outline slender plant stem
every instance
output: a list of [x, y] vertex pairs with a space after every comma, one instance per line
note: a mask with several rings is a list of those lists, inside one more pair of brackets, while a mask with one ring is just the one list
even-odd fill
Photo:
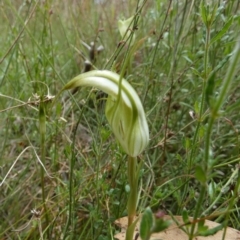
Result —
[[[194, 133], [193, 141], [192, 146], [192, 150], [190, 155], [188, 167], [189, 171], [190, 171], [192, 167], [196, 148], [197, 148], [197, 141], [199, 133], [199, 130], [202, 123], [202, 116], [204, 111], [205, 99], [205, 91], [208, 75], [208, 65], [209, 53], [210, 35], [210, 29], [206, 29], [206, 40], [205, 44], [204, 61], [204, 74], [202, 90], [202, 95], [200, 109], [197, 124], [196, 129]], [[189, 173], [191, 172], [187, 172]]]
[[[200, 194], [198, 199], [194, 214], [194, 218], [193, 222], [195, 223], [192, 224], [190, 233], [189, 240], [192, 240], [194, 236], [195, 224], [196, 226], [195, 221], [199, 216], [201, 210], [205, 195], [207, 187], [207, 178], [205, 183], [202, 183]], [[204, 164], [204, 172], [206, 173], [206, 177], [208, 174], [207, 175], [208, 170], [208, 163], [210, 148], [211, 137], [211, 133], [214, 121], [214, 118], [210, 118], [209, 124], [206, 135], [205, 139]]]
[[[189, 164], [188, 168], [190, 172], [192, 167], [194, 156], [196, 148], [196, 142], [199, 134], [199, 130], [202, 123], [202, 116], [204, 111], [205, 101], [205, 93], [206, 85], [208, 77], [208, 61], [209, 57], [210, 37], [210, 24], [206, 29], [205, 49], [204, 58], [204, 72], [202, 89], [202, 93], [201, 104], [199, 113], [197, 126], [195, 132], [193, 142], [193, 148], [191, 152]], [[204, 170], [207, 177], [208, 167], [209, 150], [210, 146], [210, 137], [213, 123], [214, 119], [211, 119], [209, 123], [208, 132], [207, 130], [205, 145], [205, 153]], [[207, 179], [205, 184], [204, 182], [201, 187], [200, 195], [197, 202], [196, 208], [194, 214], [194, 220], [198, 218], [204, 198], [206, 191], [206, 189]], [[192, 223], [189, 240], [193, 239], [194, 232], [195, 228], [195, 224], [193, 224]]]
[[[237, 68], [240, 58], [240, 40], [238, 40], [236, 44], [230, 64], [221, 89], [219, 96], [216, 101], [216, 104], [212, 107], [207, 130], [205, 137], [205, 141], [204, 160], [204, 172], [208, 175], [207, 173], [209, 170], [209, 158], [211, 139], [211, 135], [213, 127], [214, 122], [218, 116], [219, 114], [220, 107], [221, 107], [226, 97]], [[198, 217], [203, 203], [204, 197], [206, 191], [206, 187], [208, 179], [206, 177], [206, 182], [202, 184], [201, 190], [199, 198], [194, 216], [194, 221]], [[195, 224], [192, 224], [189, 240], [192, 240], [194, 234]], [[240, 185], [239, 181], [237, 185]]]
[[[42, 164], [45, 166], [45, 157], [46, 153], [45, 144], [46, 124], [46, 119], [45, 106], [43, 102], [41, 100], [39, 108], [39, 125], [40, 139], [41, 157]], [[46, 223], [48, 239], [50, 239], [49, 226], [49, 221], [48, 212], [46, 204], [45, 189], [44, 169], [42, 166], [41, 168], [41, 180], [42, 198], [42, 202], [44, 210], [44, 214]]]
[[128, 240], [132, 240], [134, 237], [134, 231], [136, 223], [139, 220], [135, 220], [136, 215], [136, 211], [138, 202], [138, 184], [139, 172], [140, 164], [138, 168], [137, 163], [137, 159], [138, 158], [129, 156], [128, 161], [128, 177], [130, 189], [130, 193], [129, 193], [127, 209], [128, 211], [128, 227], [126, 233], [125, 239]]
[[137, 164], [137, 159], [134, 157], [129, 156], [128, 161], [128, 177], [130, 188], [130, 192], [128, 200], [128, 226], [130, 226], [133, 222], [134, 218], [136, 214], [137, 203], [138, 199], [138, 180], [136, 164]]
[[[73, 138], [71, 150], [72, 155], [71, 156], [70, 167], [69, 184], [69, 214], [68, 218], [64, 231], [64, 240], [67, 234], [67, 231], [70, 225], [73, 224], [74, 220], [74, 211], [73, 211], [75, 203], [74, 198], [74, 177], [74, 170], [76, 157], [75, 156], [75, 144], [77, 129], [80, 123], [81, 117], [79, 117], [78, 121], [75, 128]], [[74, 229], [74, 226], [73, 227]]]
[[[204, 75], [202, 91], [202, 96], [200, 110], [199, 115], [199, 119], [194, 137], [194, 141], [195, 141], [193, 145], [196, 146], [196, 141], [200, 127], [202, 121], [202, 117], [204, 109], [205, 101], [205, 94], [206, 84], [208, 77], [208, 57], [209, 53], [210, 33], [210, 27], [206, 29], [206, 40], [205, 44], [204, 63]], [[215, 119], [211, 118], [209, 123], [208, 130], [206, 135], [205, 144], [205, 152], [204, 171], [207, 176], [208, 168], [209, 149], [210, 147], [211, 133], [214, 120]], [[197, 204], [194, 215], [194, 220], [198, 218], [204, 198], [206, 190], [206, 185], [204, 182], [201, 187], [200, 195]], [[189, 239], [192, 239], [194, 234], [195, 224], [193, 224], [191, 230]], [[192, 162], [193, 156], [191, 156], [189, 169], [193, 168], [192, 167]], [[195, 146], [193, 149], [195, 150]], [[194, 151], [191, 152], [194, 153]]]

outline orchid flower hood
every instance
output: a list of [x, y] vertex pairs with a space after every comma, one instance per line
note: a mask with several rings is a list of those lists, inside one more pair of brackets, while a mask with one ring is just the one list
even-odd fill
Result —
[[108, 94], [105, 110], [105, 114], [115, 136], [121, 145], [124, 151], [130, 156], [135, 157], [139, 155], [146, 147], [148, 143], [149, 139], [149, 131], [147, 122], [144, 110], [141, 102], [138, 95], [134, 89], [124, 78], [120, 80], [120, 76], [116, 73], [106, 70], [95, 70], [78, 75], [74, 78], [64, 86], [63, 90], [67, 90], [72, 88], [88, 86], [95, 87], [99, 89]]

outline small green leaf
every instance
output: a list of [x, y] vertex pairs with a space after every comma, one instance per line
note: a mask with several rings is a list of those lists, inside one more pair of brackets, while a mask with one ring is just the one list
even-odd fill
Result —
[[[200, 125], [199, 132], [199, 137], [202, 138], [205, 136], [206, 127], [203, 125], [201, 127]], [[204, 124], [206, 119], [204, 117], [203, 116], [202, 121]]]
[[197, 234], [199, 236], [208, 236], [216, 234], [218, 231], [222, 230], [225, 226], [224, 222], [223, 224], [221, 224], [211, 229], [204, 229], [204, 228], [198, 231]]
[[193, 74], [199, 77], [201, 77], [201, 74], [196, 68], [190, 67], [191, 71], [192, 69]]
[[154, 226], [152, 229], [151, 233], [157, 233], [163, 231], [168, 228], [171, 224], [171, 221], [167, 220], [165, 220], [161, 218], [162, 219], [156, 219]]
[[215, 4], [215, 5], [210, 15], [210, 12], [208, 18], [209, 16], [209, 20], [208, 23], [209, 25], [208, 24], [209, 28], [213, 23], [215, 19], [217, 10], [217, 4]]
[[218, 35], [216, 35], [211, 39], [210, 44], [212, 44], [222, 38], [227, 31], [228, 31], [231, 26], [233, 21], [233, 17], [230, 17], [228, 21], [227, 21], [223, 27], [217, 34]]
[[215, 197], [216, 191], [216, 183], [213, 181], [211, 181], [208, 186], [208, 193], [211, 200], [212, 202], [214, 200], [216, 196]]
[[210, 76], [207, 82], [207, 84], [205, 92], [206, 96], [206, 101], [207, 103], [211, 108], [213, 95], [215, 84], [215, 70]]
[[191, 145], [191, 141], [187, 136], [185, 139], [185, 146], [186, 150], [189, 150]]
[[146, 239], [147, 240], [151, 234], [151, 230], [153, 226], [154, 221], [153, 220], [153, 214], [150, 208], [151, 207], [147, 207], [144, 212], [142, 216], [141, 222], [140, 225], [140, 237], [144, 240]]
[[204, 232], [208, 230], [208, 226], [204, 225], [205, 221], [204, 219], [203, 219], [199, 221], [198, 224], [198, 232]]
[[189, 223], [188, 213], [185, 208], [182, 213], [182, 218], [185, 224]]
[[194, 110], [197, 115], [200, 113], [200, 105], [201, 103], [196, 101], [194, 104]]
[[199, 164], [197, 167], [196, 165], [195, 172], [195, 176], [198, 181], [204, 184], [206, 181], [206, 174], [203, 169]]
[[217, 9], [217, 3], [212, 10], [211, 8], [210, 10], [210, 6], [208, 5], [209, 4], [205, 5], [205, 1], [201, 1], [200, 6], [200, 15], [204, 24], [207, 29], [211, 29], [210, 28], [214, 21], [216, 17]]
[[204, 24], [206, 25], [204, 26], [207, 26], [208, 20], [208, 16], [206, 15], [208, 15], [206, 7], [203, 0], [202, 2], [201, 0], [200, 7], [200, 15]]
[[230, 57], [233, 55], [231, 53], [227, 55], [220, 61], [219, 62], [215, 68], [214, 71], [216, 72], [224, 67], [227, 62], [228, 64]]
[[125, 190], [128, 194], [130, 191], [130, 187], [128, 183], [125, 187]]

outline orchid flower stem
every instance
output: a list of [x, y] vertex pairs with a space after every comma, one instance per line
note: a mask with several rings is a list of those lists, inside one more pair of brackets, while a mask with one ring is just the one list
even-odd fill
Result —
[[136, 215], [137, 204], [138, 200], [138, 176], [137, 165], [137, 161], [136, 157], [133, 157], [129, 156], [128, 161], [128, 177], [130, 188], [130, 192], [128, 202], [128, 227], [132, 224]]

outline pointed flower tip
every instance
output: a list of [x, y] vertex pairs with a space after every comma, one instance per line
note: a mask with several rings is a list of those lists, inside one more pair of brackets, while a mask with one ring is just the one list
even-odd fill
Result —
[[[81, 74], [75, 78], [65, 85], [64, 90], [81, 86], [90, 86], [95, 87], [105, 92], [109, 95], [107, 100], [106, 107], [105, 111], [107, 119], [110, 125], [115, 136], [121, 145], [124, 151], [130, 156], [135, 157], [142, 153], [148, 144], [149, 138], [149, 133], [148, 126], [144, 110], [141, 102], [138, 95], [132, 86], [124, 79], [121, 80], [121, 91], [119, 91], [119, 86], [120, 76], [116, 73], [110, 71], [104, 70], [94, 70], [89, 72]], [[122, 94], [118, 97], [119, 92]]]
[[76, 78], [78, 77], [75, 78], [71, 80], [64, 86], [63, 90], [67, 90], [75, 88], [79, 86], [79, 81], [80, 83], [79, 79]]
[[[130, 29], [133, 27], [133, 20], [134, 16], [131, 17], [125, 20], [119, 20], [118, 23], [118, 27], [120, 34], [123, 39], [124, 36], [124, 40], [127, 40], [129, 37], [131, 33]], [[133, 38], [132, 45], [135, 40], [135, 35], [134, 33]]]

